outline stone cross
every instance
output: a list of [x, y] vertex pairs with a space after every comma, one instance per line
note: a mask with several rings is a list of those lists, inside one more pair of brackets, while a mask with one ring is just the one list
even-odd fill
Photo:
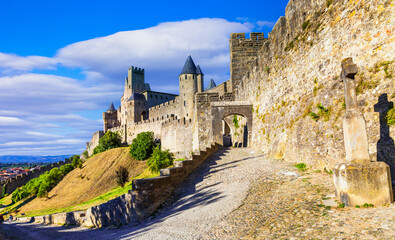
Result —
[[346, 161], [356, 163], [362, 163], [371, 161], [368, 150], [369, 148], [367, 135], [366, 131], [365, 120], [362, 114], [358, 108], [356, 90], [356, 85], [355, 76], [358, 71], [357, 67], [353, 62], [352, 58], [347, 58], [342, 60], [342, 69], [341, 76], [343, 80], [344, 84], [345, 97], [346, 107], [346, 112], [343, 119], [343, 126], [344, 140], [346, 155]]

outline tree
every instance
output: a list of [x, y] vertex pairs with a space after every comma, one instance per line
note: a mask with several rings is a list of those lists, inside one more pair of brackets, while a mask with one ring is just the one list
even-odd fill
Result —
[[116, 175], [115, 177], [116, 181], [119, 186], [124, 187], [124, 186], [128, 181], [129, 174], [127, 168], [123, 166], [120, 166], [116, 171]]
[[96, 147], [95, 148], [93, 152], [93, 155], [106, 151], [110, 149], [120, 147], [121, 145], [121, 139], [118, 133], [117, 133], [109, 131], [105, 133], [105, 134], [99, 141], [99, 145]]
[[132, 157], [138, 160], [144, 160], [148, 158], [149, 158], [153, 151], [153, 149], [155, 145], [153, 137], [153, 132], [140, 132], [135, 139], [134, 138], [130, 147], [130, 153]]
[[154, 148], [152, 155], [148, 161], [147, 160], [147, 164], [149, 168], [152, 172], [156, 172], [156, 173], [160, 171], [160, 169], [168, 167], [172, 165], [174, 160], [173, 155], [173, 154], [169, 152], [169, 150], [162, 151], [160, 145]]

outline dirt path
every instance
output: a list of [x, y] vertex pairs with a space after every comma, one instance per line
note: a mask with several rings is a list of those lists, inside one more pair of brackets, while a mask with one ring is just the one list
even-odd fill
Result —
[[138, 239], [195, 239], [200, 237], [214, 226], [223, 218], [241, 205], [250, 187], [251, 182], [263, 175], [290, 174], [297, 175], [286, 170], [288, 165], [284, 163], [268, 161], [262, 156], [257, 155], [252, 149], [231, 148], [220, 150], [200, 167], [174, 194], [164, 207], [157, 212], [152, 218], [137, 226], [124, 226], [119, 229], [105, 229], [97, 230], [78, 228], [69, 228], [20, 223], [3, 224], [0, 228], [6, 235], [14, 236], [18, 239], [40, 239]]

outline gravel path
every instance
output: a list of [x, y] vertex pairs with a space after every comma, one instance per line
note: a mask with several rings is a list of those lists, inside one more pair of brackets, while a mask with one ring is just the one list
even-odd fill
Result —
[[247, 148], [225, 148], [216, 153], [188, 178], [186, 182], [179, 187], [163, 208], [159, 209], [157, 213], [147, 221], [136, 226], [124, 226], [118, 229], [106, 229], [96, 230], [80, 228], [69, 228], [20, 223], [3, 224], [0, 228], [6, 235], [12, 235], [18, 239], [84, 239], [198, 239], [206, 233], [222, 219], [242, 204], [248, 192], [251, 183], [263, 175], [281, 176], [294, 178], [298, 175], [286, 169], [295, 169], [282, 161], [265, 160], [264, 156], [258, 155], [252, 150]]

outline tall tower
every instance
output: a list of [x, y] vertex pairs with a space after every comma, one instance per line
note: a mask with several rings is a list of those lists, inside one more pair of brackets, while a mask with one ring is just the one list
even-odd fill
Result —
[[194, 110], [194, 95], [198, 92], [197, 79], [197, 69], [195, 64], [191, 56], [189, 54], [179, 77], [179, 84], [180, 102], [180, 106], [182, 110], [183, 116], [184, 117], [192, 119]]
[[132, 95], [133, 92], [139, 93], [149, 89], [149, 85], [145, 84], [144, 73], [144, 69], [131, 66], [128, 70], [128, 76], [125, 80], [125, 86], [124, 93], [125, 99], [129, 99]]
[[198, 64], [196, 68], [197, 76], [197, 92], [200, 93], [204, 91], [204, 74], [203, 74], [199, 65]]
[[251, 64], [258, 56], [258, 52], [261, 48], [266, 40], [263, 33], [255, 33], [250, 33], [250, 38], [246, 38], [245, 33], [232, 33], [229, 41], [230, 47], [230, 69], [231, 91], [228, 92], [236, 92], [238, 87], [242, 84], [242, 79]]

